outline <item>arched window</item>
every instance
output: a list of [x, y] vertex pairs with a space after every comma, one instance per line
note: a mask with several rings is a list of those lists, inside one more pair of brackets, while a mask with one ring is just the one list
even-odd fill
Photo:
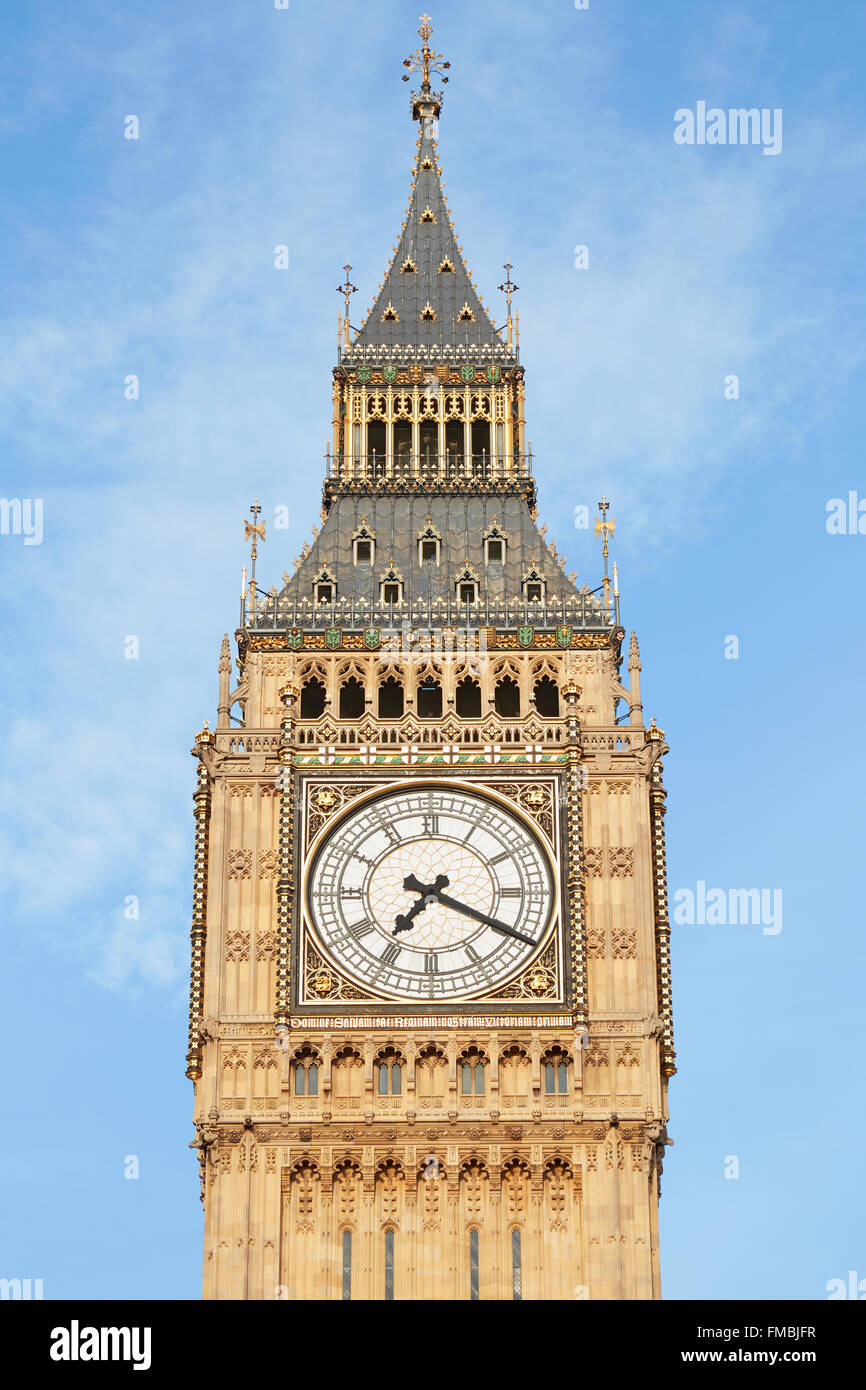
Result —
[[381, 1096], [398, 1096], [402, 1094], [402, 1058], [395, 1052], [390, 1049], [381, 1055], [376, 1064], [376, 1093]]
[[300, 710], [300, 716], [302, 720], [319, 718], [324, 714], [326, 697], [326, 689], [322, 682], [313, 676], [308, 679], [304, 684], [301, 691]]
[[442, 714], [442, 688], [433, 676], [428, 676], [417, 689], [417, 713], [420, 718], [439, 718]]
[[557, 684], [546, 675], [535, 684], [534, 690], [536, 709], [539, 715], [544, 718], [559, 717], [559, 690]]
[[318, 1096], [319, 1063], [317, 1055], [310, 1049], [305, 1049], [298, 1054], [293, 1063], [294, 1085], [295, 1096], [302, 1097], [306, 1096], [313, 1097]]
[[460, 1088], [462, 1096], [481, 1095], [485, 1094], [485, 1068], [483, 1056], [473, 1048], [462, 1057], [460, 1064]]
[[364, 687], [356, 677], [352, 676], [341, 685], [339, 700], [339, 719], [344, 720], [352, 720], [361, 718], [364, 713]]
[[518, 683], [506, 674], [497, 684], [495, 688], [494, 701], [496, 713], [502, 718], [520, 718], [520, 692]]
[[477, 681], [468, 676], [456, 684], [456, 714], [462, 718], [481, 718], [481, 688]]
[[378, 695], [378, 715], [380, 719], [396, 719], [401, 718], [404, 712], [404, 688], [392, 674], [379, 686]]

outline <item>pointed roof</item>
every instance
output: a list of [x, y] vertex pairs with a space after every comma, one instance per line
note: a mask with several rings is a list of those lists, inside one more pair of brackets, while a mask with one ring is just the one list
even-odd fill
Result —
[[412, 94], [412, 115], [420, 124], [408, 207], [394, 255], [372, 308], [351, 346], [357, 351], [381, 348], [389, 350], [406, 346], [430, 348], [498, 348], [501, 355], [504, 343], [477, 293], [459, 247], [442, 185], [442, 173], [437, 150], [438, 118], [443, 96], [430, 90], [430, 72], [448, 66], [427, 46], [432, 29], [425, 15], [420, 32], [425, 46], [404, 65], [421, 69], [421, 91]]

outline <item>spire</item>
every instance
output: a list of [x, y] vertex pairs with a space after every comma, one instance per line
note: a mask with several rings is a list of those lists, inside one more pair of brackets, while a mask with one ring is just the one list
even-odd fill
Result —
[[355, 350], [373, 348], [391, 349], [409, 346], [428, 349], [496, 347], [503, 354], [503, 342], [478, 293], [456, 237], [453, 220], [445, 198], [437, 149], [438, 119], [444, 97], [431, 89], [431, 75], [451, 67], [427, 42], [434, 31], [426, 14], [418, 31], [424, 45], [403, 62], [406, 68], [421, 72], [421, 89], [412, 93], [412, 118], [420, 123], [408, 207], [392, 257], [374, 303], [353, 343]]

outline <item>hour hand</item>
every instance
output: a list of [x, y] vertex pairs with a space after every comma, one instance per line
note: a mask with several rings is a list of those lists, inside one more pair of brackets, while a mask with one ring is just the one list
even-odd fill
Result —
[[446, 875], [437, 875], [433, 885], [422, 885], [415, 875], [411, 874], [404, 879], [404, 890], [417, 892], [421, 895], [413, 905], [407, 914], [398, 915], [395, 920], [394, 935], [411, 929], [414, 918], [427, 907], [429, 902], [437, 900], [437, 896], [442, 888], [449, 886], [449, 881]]
[[404, 880], [403, 886], [405, 890], [420, 893], [425, 899], [429, 896], [437, 894], [441, 889], [449, 886], [449, 880], [447, 876], [441, 874], [437, 876], [433, 885], [423, 885], [414, 874], [410, 874]]

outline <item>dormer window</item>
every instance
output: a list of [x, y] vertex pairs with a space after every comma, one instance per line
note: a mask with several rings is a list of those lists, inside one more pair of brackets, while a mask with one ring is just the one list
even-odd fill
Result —
[[474, 314], [468, 303], [465, 303], [458, 316], [459, 321], [474, 322]]
[[331, 605], [336, 600], [337, 587], [334, 577], [327, 568], [323, 568], [315, 579], [313, 591], [315, 605]]
[[399, 318], [397, 313], [390, 301], [382, 316], [382, 322], [387, 322], [389, 321], [398, 322]]
[[420, 316], [422, 321], [435, 321], [437, 317], [436, 313], [428, 300]]
[[430, 517], [428, 516], [427, 525], [423, 531], [418, 534], [418, 551], [419, 561], [422, 565], [429, 564], [439, 565], [440, 560], [441, 538], [439, 532], [432, 524]]
[[454, 266], [450, 259], [445, 257], [438, 268], [438, 274], [449, 273], [455, 273]]
[[485, 561], [486, 565], [502, 565], [505, 559], [506, 541], [504, 534], [499, 528], [495, 516], [492, 525], [484, 532]]
[[467, 566], [457, 578], [456, 591], [458, 601], [462, 604], [474, 604], [478, 602], [478, 578], [472, 569]]
[[380, 599], [383, 604], [392, 605], [402, 602], [403, 588], [403, 580], [401, 575], [395, 571], [392, 566], [380, 579]]
[[524, 577], [523, 585], [525, 601], [532, 603], [543, 601], [546, 589], [546, 582], [542, 574], [534, 568]]
[[353, 549], [353, 559], [355, 566], [373, 563], [375, 552], [375, 540], [373, 532], [366, 526], [366, 519], [362, 518], [361, 525], [355, 533], [352, 539]]
[[429, 223], [436, 224], [436, 218], [428, 204], [419, 221], [423, 223]]
[[407, 257], [401, 267], [401, 274], [413, 273], [417, 273], [417, 266], [410, 257]]

